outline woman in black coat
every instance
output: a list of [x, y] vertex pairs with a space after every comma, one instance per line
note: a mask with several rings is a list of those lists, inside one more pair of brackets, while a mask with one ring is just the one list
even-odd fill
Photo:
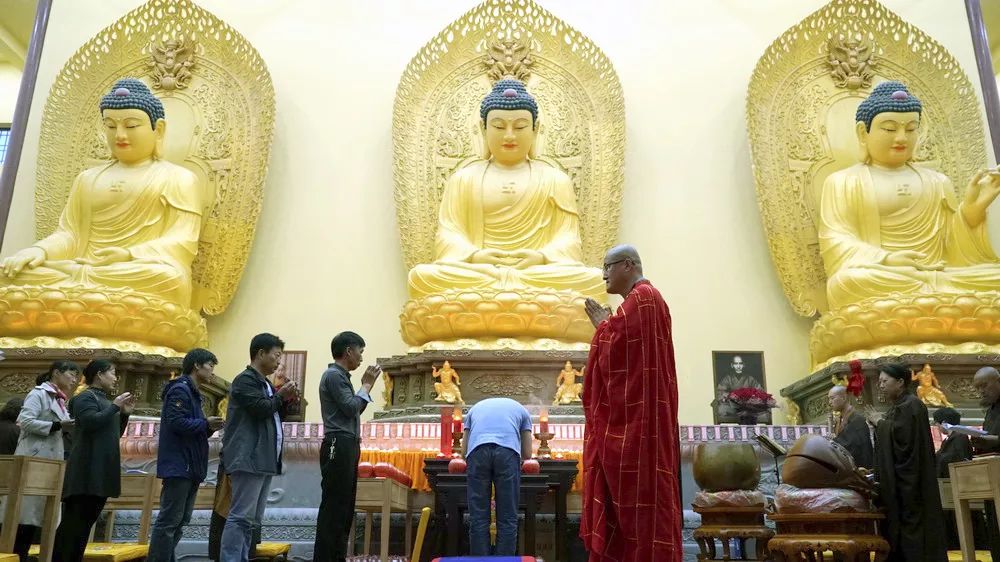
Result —
[[63, 517], [56, 534], [53, 556], [54, 562], [82, 562], [90, 530], [99, 517], [108, 497], [117, 497], [120, 493], [120, 459], [119, 440], [126, 428], [129, 417], [136, 399], [126, 392], [111, 400], [108, 396], [114, 391], [117, 381], [114, 365], [107, 360], [99, 359], [90, 362], [84, 370], [84, 378], [88, 387], [69, 403], [70, 416], [76, 421], [73, 445], [67, 465], [62, 497], [64, 504]]
[[886, 512], [886, 523], [883, 527], [883, 533], [890, 545], [889, 562], [945, 562], [947, 558], [943, 513], [938, 486], [935, 454], [926, 407], [909, 389], [912, 373], [905, 364], [893, 363], [880, 367], [879, 388], [891, 406], [876, 426], [875, 460], [880, 496]]

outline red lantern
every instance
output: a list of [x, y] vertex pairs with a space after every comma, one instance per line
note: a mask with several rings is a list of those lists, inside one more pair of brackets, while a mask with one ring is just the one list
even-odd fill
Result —
[[528, 459], [523, 462], [522, 467], [522, 472], [526, 474], [540, 474], [540, 465], [538, 461], [534, 459]]
[[465, 460], [461, 458], [453, 458], [449, 463], [448, 468], [448, 472], [452, 474], [461, 474], [465, 473], [467, 468], [467, 464]]

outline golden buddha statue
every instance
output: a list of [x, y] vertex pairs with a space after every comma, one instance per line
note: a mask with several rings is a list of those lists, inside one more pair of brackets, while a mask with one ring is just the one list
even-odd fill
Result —
[[461, 382], [458, 373], [451, 366], [449, 361], [445, 361], [440, 370], [432, 366], [432, 377], [441, 381], [434, 383], [434, 390], [437, 396], [434, 400], [450, 403], [463, 403], [460, 388]]
[[918, 383], [917, 390], [917, 396], [925, 405], [939, 407], [952, 407], [952, 405], [941, 388], [934, 372], [929, 364], [925, 364], [921, 371], [913, 374], [911, 378]]
[[[488, 157], [460, 168], [447, 180], [440, 208], [433, 263], [417, 264], [409, 273], [408, 285], [411, 302], [443, 295], [474, 306], [484, 302], [483, 308], [452, 323], [453, 336], [480, 339], [529, 336], [586, 341], [593, 331], [575, 322], [586, 320], [568, 305], [558, 318], [533, 323], [532, 316], [538, 311], [533, 301], [550, 305], [578, 298], [606, 299], [601, 269], [583, 265], [580, 222], [572, 181], [565, 172], [531, 155], [538, 130], [538, 107], [522, 81], [510, 77], [497, 81], [479, 108]], [[483, 318], [514, 298], [526, 306], [491, 323]], [[419, 315], [419, 311], [404, 311], [404, 337], [410, 344], [423, 344], [406, 329], [407, 316]]]
[[163, 105], [140, 80], [124, 78], [116, 82], [100, 103], [106, 139], [113, 156], [113, 161], [82, 171], [74, 181], [57, 230], [47, 237], [3, 260], [0, 267], [8, 285], [96, 288], [101, 291], [134, 291], [186, 307], [190, 307], [192, 288], [191, 266], [197, 252], [203, 211], [202, 190], [195, 175], [185, 168], [159, 158], [166, 126]]
[[559, 373], [556, 383], [558, 386], [553, 405], [566, 405], [577, 402], [581, 402], [582, 383], [576, 382], [576, 378], [583, 375], [583, 371], [578, 371], [574, 369], [571, 362], [567, 361], [563, 370]]
[[823, 186], [818, 229], [821, 252], [828, 277], [827, 294], [830, 307], [835, 309], [871, 298], [894, 294], [974, 293], [1000, 290], [1000, 263], [991, 246], [986, 226], [987, 209], [1000, 193], [1000, 171], [982, 171], [970, 181], [962, 201], [958, 203], [951, 180], [943, 174], [912, 162], [921, 123], [922, 104], [901, 82], [880, 83], [856, 111], [856, 132], [865, 156], [863, 162], [830, 175]]

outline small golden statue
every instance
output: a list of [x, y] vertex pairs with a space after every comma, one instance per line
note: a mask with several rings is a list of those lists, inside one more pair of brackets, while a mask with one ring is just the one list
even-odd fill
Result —
[[786, 398], [786, 404], [787, 408], [786, 415], [789, 425], [801, 425], [803, 422], [801, 414], [801, 410], [798, 404], [790, 398]]
[[459, 375], [451, 366], [449, 361], [445, 361], [440, 370], [432, 366], [432, 376], [441, 382], [434, 382], [434, 390], [437, 395], [435, 400], [450, 403], [464, 403], [461, 394], [459, 387], [461, 383]]
[[571, 362], [567, 361], [564, 368], [559, 374], [556, 382], [558, 386], [553, 405], [567, 405], [576, 402], [581, 402], [582, 383], [575, 382], [577, 377], [583, 376], [583, 371], [578, 371], [574, 369]]
[[918, 382], [917, 393], [919, 399], [925, 404], [929, 406], [944, 407], [953, 407], [940, 387], [937, 379], [929, 364], [925, 364], [921, 371], [912, 375], [912, 380]]

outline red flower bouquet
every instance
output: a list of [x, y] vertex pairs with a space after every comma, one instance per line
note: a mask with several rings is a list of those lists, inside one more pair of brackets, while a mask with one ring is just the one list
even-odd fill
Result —
[[755, 424], [759, 415], [765, 412], [769, 409], [778, 407], [772, 395], [758, 388], [748, 387], [742, 387], [732, 391], [720, 399], [720, 401], [731, 405], [740, 419], [740, 423], [748, 424]]

